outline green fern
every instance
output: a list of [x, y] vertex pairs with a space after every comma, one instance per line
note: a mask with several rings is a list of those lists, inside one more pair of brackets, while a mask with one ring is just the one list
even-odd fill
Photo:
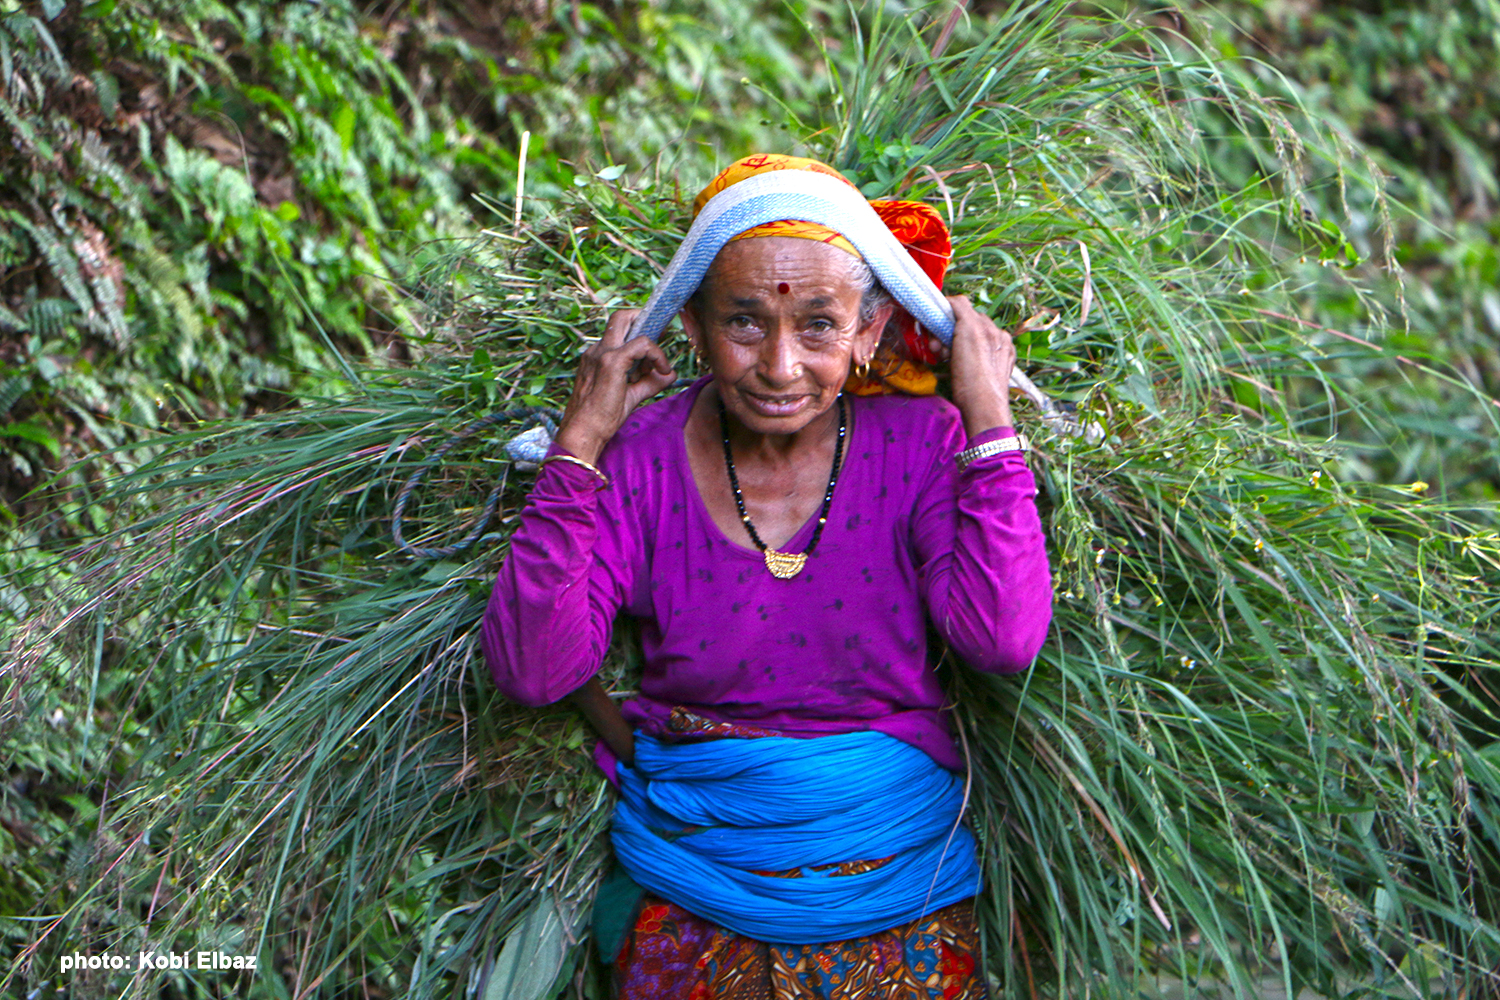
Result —
[[32, 381], [29, 376], [13, 375], [0, 382], [0, 418], [8, 413], [11, 409], [31, 387]]
[[45, 339], [55, 339], [63, 337], [79, 315], [80, 309], [74, 302], [59, 298], [43, 298], [35, 301], [26, 309], [25, 320], [27, 328], [32, 332]]
[[59, 233], [48, 223], [38, 224], [19, 212], [9, 212], [9, 219], [30, 236], [38, 251], [50, 267], [85, 324], [89, 324], [89, 318], [94, 309], [94, 299], [80, 270], [78, 260], [70, 247], [64, 242], [65, 236]]
[[4, 304], [0, 302], [0, 331], [15, 333], [22, 333], [27, 332], [28, 326], [24, 320]]

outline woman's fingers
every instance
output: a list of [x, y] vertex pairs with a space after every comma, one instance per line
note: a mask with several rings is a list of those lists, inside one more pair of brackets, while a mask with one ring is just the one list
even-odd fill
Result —
[[963, 332], [993, 340], [998, 333], [1008, 337], [989, 317], [979, 312], [966, 296], [956, 296], [949, 299], [955, 313], [955, 339]]
[[[611, 349], [619, 347], [625, 343], [625, 338], [634, 320], [639, 314], [641, 310], [637, 309], [627, 309], [614, 311], [607, 320], [605, 331], [600, 341], [601, 345], [606, 349]], [[636, 338], [640, 340], [647, 338]]]
[[559, 430], [558, 443], [576, 455], [592, 461], [629, 415], [640, 403], [672, 383], [675, 374], [660, 347], [644, 336], [626, 342], [625, 337], [639, 310], [620, 310], [609, 316], [603, 336], [583, 352], [576, 375], [573, 393]]
[[622, 368], [628, 389], [628, 405], [631, 410], [642, 401], [671, 384], [675, 377], [675, 373], [660, 346], [642, 336], [609, 353], [612, 363]]
[[955, 325], [953, 351], [957, 352], [961, 345], [1014, 357], [1014, 344], [1009, 332], [1001, 328], [989, 317], [978, 312], [966, 297], [960, 296], [948, 300], [954, 305]]
[[648, 373], [645, 362], [650, 361], [649, 372], [658, 375], [674, 376], [675, 373], [669, 360], [659, 345], [655, 342], [642, 337], [637, 339], [645, 343], [646, 347], [642, 360], [636, 367], [638, 374], [643, 376]]
[[672, 376], [672, 369], [660, 347], [646, 338], [638, 338], [616, 348], [607, 349], [601, 357], [602, 364], [610, 372], [610, 377], [618, 380], [622, 387], [632, 387], [651, 377]]
[[632, 410], [643, 402], [672, 385], [676, 379], [676, 372], [669, 368], [664, 372], [652, 365], [629, 388], [629, 408]]
[[949, 298], [954, 310], [955, 327], [951, 353], [953, 399], [963, 415], [970, 435], [1010, 423], [1008, 384], [1015, 357], [1015, 349], [1009, 333], [996, 325], [990, 318], [979, 313], [965, 296]]
[[[643, 377], [647, 368], [663, 373], [671, 373], [671, 367], [659, 345], [644, 336], [626, 342], [625, 337], [634, 319], [641, 310], [618, 310], [609, 317], [604, 335], [590, 350], [603, 367], [623, 379], [625, 384], [633, 384]], [[642, 365], [649, 358], [650, 365]]]

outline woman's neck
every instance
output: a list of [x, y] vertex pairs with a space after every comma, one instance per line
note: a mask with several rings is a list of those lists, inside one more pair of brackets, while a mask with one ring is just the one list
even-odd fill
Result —
[[[782, 435], [757, 434], [736, 423], [730, 430], [731, 451], [743, 502], [764, 545], [780, 549], [817, 515], [828, 485], [837, 439], [837, 405], [794, 434]], [[703, 386], [693, 403], [684, 433], [691, 479], [710, 517], [726, 539], [748, 550], [756, 548], [743, 522], [725, 460], [718, 397], [711, 382]], [[851, 436], [855, 407], [846, 407]], [[844, 444], [847, 453], [853, 439], [849, 436]]]

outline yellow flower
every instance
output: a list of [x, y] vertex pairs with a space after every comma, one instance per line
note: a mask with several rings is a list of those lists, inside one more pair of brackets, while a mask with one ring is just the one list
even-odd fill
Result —
[[1431, 487], [1426, 481], [1419, 481], [1412, 482], [1408, 488], [1413, 494], [1421, 495]]

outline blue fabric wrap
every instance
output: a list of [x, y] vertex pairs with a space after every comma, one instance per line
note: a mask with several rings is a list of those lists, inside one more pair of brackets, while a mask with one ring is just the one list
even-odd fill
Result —
[[[919, 749], [882, 733], [861, 732], [814, 738], [725, 739], [674, 745], [637, 733], [635, 767], [619, 766], [621, 797], [614, 814], [612, 840], [617, 860], [637, 883], [656, 894], [737, 933], [775, 944], [808, 944], [842, 940], [885, 931], [976, 894], [982, 885], [973, 836], [961, 822], [963, 783]], [[895, 859], [866, 873], [842, 876], [807, 871], [812, 866], [891, 857]], [[781, 871], [801, 868], [802, 879], [753, 875], [753, 870]]]
[[954, 327], [953, 309], [933, 282], [919, 267], [860, 193], [836, 178], [800, 170], [781, 170], [748, 178], [716, 194], [700, 212], [626, 337], [646, 336], [655, 340], [696, 290], [722, 247], [739, 234], [764, 223], [788, 219], [817, 223], [837, 231], [854, 246], [889, 293], [925, 328], [946, 344], [951, 343]]

